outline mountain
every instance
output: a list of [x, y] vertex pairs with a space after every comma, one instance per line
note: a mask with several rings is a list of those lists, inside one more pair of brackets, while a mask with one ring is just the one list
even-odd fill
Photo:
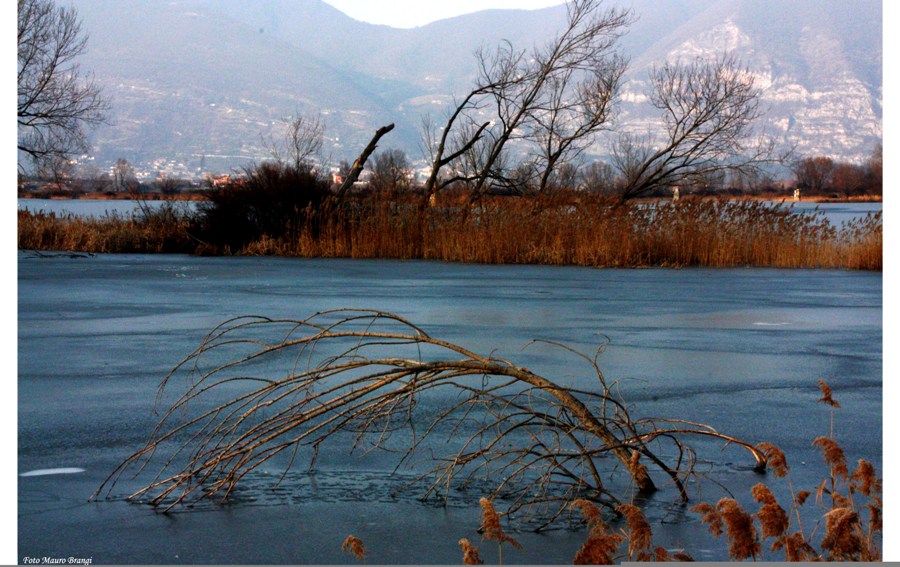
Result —
[[100, 162], [114, 160], [115, 154], [141, 166], [159, 159], [172, 159], [193, 167], [224, 169], [245, 163], [261, 154], [261, 135], [270, 131], [283, 117], [299, 112], [322, 112], [328, 121], [345, 125], [349, 144], [358, 146], [369, 123], [390, 120], [391, 108], [356, 77], [343, 73], [311, 54], [216, 11], [209, 2], [163, 2], [152, 0], [100, 0], [76, 5], [91, 38], [83, 66], [92, 70], [112, 100], [111, 125], [96, 132], [97, 157]]
[[736, 54], [748, 67], [762, 90], [762, 104], [767, 114], [767, 131], [781, 141], [782, 148], [793, 147], [799, 156], [825, 155], [857, 162], [867, 158], [882, 135], [882, 21], [880, 4], [876, 2], [824, 2], [816, 0], [724, 0], [688, 21], [641, 53], [632, 63], [632, 80], [626, 87], [626, 99], [646, 90], [646, 82], [639, 77], [655, 63], [665, 59], [712, 58], [725, 51]]
[[[355, 158], [377, 127], [393, 122], [398, 126], [381, 144], [404, 149], [414, 160], [419, 158], [418, 131], [423, 113], [442, 116], [455, 96], [467, 93], [476, 71], [474, 50], [508, 40], [522, 49], [548, 40], [565, 22], [564, 6], [539, 10], [490, 10], [440, 21], [416, 29], [398, 29], [358, 22], [319, 0], [74, 0], [90, 40], [81, 66], [92, 71], [112, 100], [111, 123], [94, 132], [96, 163], [104, 166], [123, 156], [144, 171], [173, 170], [179, 172], [226, 171], [265, 156], [261, 137], [277, 135], [284, 116], [321, 114], [327, 125], [327, 149], [332, 161]], [[882, 136], [882, 9], [880, 1], [764, 0], [625, 0], [637, 18], [620, 42], [631, 63], [623, 90], [622, 126], [633, 130], [652, 129], [656, 118], [643, 103], [647, 71], [655, 64], [677, 57], [716, 56], [727, 48], [748, 65], [763, 90], [767, 130], [803, 155], [829, 155], [838, 159], [863, 160]], [[599, 143], [594, 153], [602, 156], [606, 149]]]

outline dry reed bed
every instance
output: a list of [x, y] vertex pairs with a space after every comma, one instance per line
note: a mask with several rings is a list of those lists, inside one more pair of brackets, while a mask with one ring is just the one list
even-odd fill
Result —
[[53, 213], [31, 213], [27, 211], [18, 211], [18, 249], [41, 250], [57, 250], [99, 253], [194, 253], [195, 245], [188, 236], [189, 220], [183, 216], [140, 218], [112, 213], [100, 218], [82, 218], [72, 215], [57, 215]]
[[724, 267], [747, 266], [789, 268], [833, 268], [882, 270], [882, 214], [872, 214], [840, 227], [833, 226], [821, 213], [794, 213], [787, 207], [752, 201], [701, 200], [625, 205], [599, 198], [583, 197], [541, 201], [523, 198], [500, 197], [485, 199], [470, 208], [462, 202], [448, 202], [426, 210], [414, 202], [375, 197], [324, 208], [292, 236], [262, 236], [237, 251], [203, 243], [191, 237], [190, 219], [129, 219], [115, 216], [91, 220], [19, 213], [19, 248], [69, 250], [92, 252], [171, 252], [318, 257], [420, 259], [472, 263], [574, 265], [600, 267]]

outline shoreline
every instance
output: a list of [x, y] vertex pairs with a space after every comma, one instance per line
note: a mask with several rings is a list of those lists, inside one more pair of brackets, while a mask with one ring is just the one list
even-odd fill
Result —
[[[17, 194], [17, 199], [64, 200], [128, 201], [138, 200], [159, 201], [209, 201], [206, 192], [193, 191], [174, 195], [164, 195], [159, 193], [137, 194], [127, 194], [89, 193], [65, 195], [36, 196], [22, 191]], [[801, 198], [797, 202], [792, 195], [768, 194], [750, 196], [714, 195], [690, 196], [704, 200], [715, 200], [723, 198], [729, 201], [768, 201], [786, 203], [798, 202], [807, 203], [883, 203], [883, 195], [864, 195], [844, 197], [810, 196]], [[634, 198], [633, 203], [653, 203], [671, 201], [669, 197]]]

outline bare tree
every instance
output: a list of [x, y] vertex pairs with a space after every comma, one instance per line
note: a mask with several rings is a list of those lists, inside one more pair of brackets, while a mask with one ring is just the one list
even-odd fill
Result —
[[772, 175], [762, 172], [753, 171], [739, 172], [732, 172], [729, 176], [728, 183], [730, 187], [741, 192], [750, 194], [757, 193], [772, 189], [775, 185]]
[[594, 161], [578, 169], [578, 176], [584, 189], [596, 193], [612, 194], [615, 190], [615, 174], [612, 166], [607, 163], [599, 161]]
[[864, 166], [850, 163], [838, 163], [835, 166], [831, 176], [831, 187], [833, 191], [840, 193], [847, 197], [857, 194], [863, 194], [866, 190], [866, 169]]
[[883, 192], [883, 145], [880, 141], [875, 147], [872, 155], [867, 161], [865, 165], [866, 175], [866, 189], [868, 193], [881, 195]]
[[614, 164], [624, 181], [621, 193], [623, 201], [657, 189], [690, 183], [691, 178], [718, 172], [760, 169], [775, 161], [772, 142], [757, 135], [752, 128], [762, 112], [759, 105], [760, 93], [751, 74], [732, 56], [723, 56], [713, 61], [669, 62], [650, 71], [651, 104], [661, 112], [664, 126], [664, 139], [658, 145], [624, 133], [614, 148]]
[[[430, 200], [437, 191], [454, 183], [469, 178], [456, 167], [449, 178], [442, 178], [440, 173], [443, 169], [471, 152], [473, 147], [479, 142], [484, 131], [491, 123], [487, 121], [473, 127], [473, 122], [466, 112], [477, 108], [477, 100], [487, 92], [487, 87], [478, 87], [469, 93], [455, 108], [450, 114], [445, 125], [441, 130], [440, 137], [436, 135], [436, 128], [429, 118], [423, 122], [424, 142], [432, 163], [431, 172], [425, 186], [426, 202]], [[455, 142], [455, 146], [449, 146]]]
[[813, 194], [819, 194], [823, 193], [827, 190], [831, 183], [835, 167], [835, 163], [831, 158], [825, 157], [813, 157], [801, 159], [793, 165], [793, 171], [799, 188], [806, 190]]
[[65, 184], [71, 180], [73, 175], [74, 167], [70, 160], [64, 157], [57, 155], [41, 160], [37, 163], [37, 174], [38, 178], [46, 180], [61, 186]]
[[[124, 460], [94, 496], [110, 490], [129, 468], [143, 469], [155, 457], [161, 457], [162, 470], [148, 485], [131, 495], [166, 509], [208, 498], [225, 499], [242, 479], [280, 454], [289, 469], [297, 459], [315, 459], [321, 446], [330, 441], [344, 441], [349, 447], [393, 452], [401, 465], [431, 454], [434, 466], [418, 479], [427, 496], [446, 498], [452, 486], [483, 481], [493, 484], [492, 495], [509, 499], [509, 511], [530, 510], [549, 523], [559, 516], [574, 497], [586, 498], [614, 507], [620, 500], [616, 490], [656, 491], [651, 473], [670, 480], [685, 500], [685, 480], [693, 474], [693, 451], [682, 440], [692, 436], [712, 437], [749, 450], [759, 470], [766, 468], [766, 455], [755, 447], [706, 426], [678, 420], [634, 418], [616, 393], [617, 385], [607, 383], [596, 362], [600, 351], [589, 357], [557, 343], [549, 343], [581, 361], [594, 383], [589, 391], [567, 387], [505, 360], [481, 354], [428, 335], [423, 329], [394, 314], [365, 310], [339, 310], [317, 314], [301, 322], [244, 316], [221, 324], [164, 380], [159, 392], [170, 382], [183, 378], [187, 388], [166, 412], [146, 446]], [[281, 361], [288, 373], [259, 374]], [[613, 491], [613, 470], [619, 470], [626, 480]], [[431, 403], [442, 390], [445, 408]], [[227, 401], [213, 402], [221, 390]]]
[[86, 191], [103, 192], [109, 190], [111, 183], [108, 172], [102, 170], [92, 163], [83, 167], [82, 172], [80, 176], [82, 180], [82, 184]]
[[372, 182], [376, 188], [381, 190], [396, 191], [405, 189], [410, 186], [411, 163], [404, 152], [398, 149], [390, 148], [375, 154], [372, 170], [373, 175]]
[[437, 134], [439, 127], [435, 122], [434, 118], [430, 113], [426, 113], [421, 116], [420, 123], [419, 152], [422, 158], [429, 163], [434, 163], [436, 153], [439, 143], [437, 138]]
[[289, 164], [298, 169], [312, 167], [314, 157], [320, 157], [324, 142], [325, 124], [318, 116], [311, 119], [299, 116], [283, 119], [284, 131], [280, 139], [273, 137], [263, 137], [262, 141], [263, 145], [275, 161], [281, 164]]
[[116, 192], [125, 192], [130, 191], [136, 180], [135, 172], [133, 167], [125, 158], [119, 158], [113, 167], [113, 190]]
[[108, 103], [92, 78], [83, 74], [75, 60], [85, 51], [87, 37], [82, 32], [76, 9], [68, 7], [56, 7], [52, 0], [18, 0], [18, 62], [17, 85], [18, 149], [37, 163], [43, 160], [65, 158], [88, 149], [85, 129], [103, 122]]
[[353, 163], [338, 190], [338, 199], [343, 198], [356, 182], [364, 168], [369, 157], [374, 153], [381, 138], [393, 130], [395, 125], [392, 123], [376, 130], [371, 140]]
[[[502, 42], [495, 50], [480, 49], [476, 54], [478, 73], [475, 86], [451, 113], [436, 143], [428, 144], [432, 157], [432, 173], [426, 184], [426, 197], [453, 182], [464, 181], [479, 195], [492, 184], [507, 185], [507, 167], [512, 161], [504, 158], [509, 142], [538, 145], [532, 161], [538, 171], [537, 186], [546, 187], [556, 166], [578, 155], [590, 140], [591, 135], [600, 130], [609, 119], [609, 110], [626, 63], [615, 50], [617, 40], [632, 18], [629, 11], [615, 8], [603, 10], [601, 0], [571, 0], [567, 6], [567, 23], [563, 31], [545, 45], [529, 51], [518, 49], [508, 42]], [[440, 171], [448, 166], [452, 173], [440, 181]]]
[[186, 185], [184, 181], [178, 178], [169, 176], [164, 174], [159, 174], [155, 184], [162, 195], [171, 196], [179, 194]]
[[[594, 134], [608, 127], [613, 102], [626, 66], [624, 58], [612, 52], [617, 35], [609, 32], [605, 39], [606, 44], [597, 46], [599, 51], [594, 60], [587, 63], [587, 68], [568, 68], [548, 81], [548, 94], [545, 102], [531, 112], [533, 120], [529, 137], [537, 146], [540, 175], [538, 186], [540, 193], [547, 189], [561, 164], [572, 164], [594, 140]], [[580, 74], [583, 78], [575, 79]]]

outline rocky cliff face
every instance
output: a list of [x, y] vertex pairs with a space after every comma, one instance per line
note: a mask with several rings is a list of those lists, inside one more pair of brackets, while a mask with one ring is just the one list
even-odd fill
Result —
[[[423, 112], [441, 116], [454, 96], [467, 92], [475, 70], [474, 49], [508, 39], [523, 48], [544, 40], [563, 24], [566, 11], [560, 7], [537, 11], [489, 11], [438, 22], [410, 31], [356, 22], [318, 0], [260, 0], [250, 3], [233, 0], [75, 0], [91, 42], [83, 66], [92, 69], [113, 99], [112, 123], [96, 132], [96, 155], [100, 164], [123, 157], [141, 167], [227, 170], [265, 156], [260, 137], [277, 134], [281, 118], [299, 113], [324, 115], [332, 161], [355, 156], [376, 127], [395, 121], [397, 129], [383, 145], [402, 148], [418, 160], [418, 129]], [[646, 103], [647, 70], [666, 59], [713, 57], [729, 51], [745, 62], [758, 84], [767, 113], [763, 126], [784, 148], [794, 147], [799, 155], [824, 155], [855, 162], [866, 158], [882, 135], [882, 8], [878, 0], [694, 0], [636, 0], [630, 4], [638, 18], [621, 42], [632, 63], [622, 95], [622, 127], [635, 132], [654, 132], [657, 117]], [[603, 156], [609, 147], [600, 141], [592, 153]]]
[[[711, 58], [726, 52], [736, 55], [748, 68], [762, 92], [762, 103], [766, 112], [763, 129], [778, 140], [782, 148], [793, 148], [800, 156], [823, 155], [843, 160], [864, 161], [882, 137], [882, 112], [881, 31], [880, 7], [871, 3], [777, 2], [744, 0], [720, 3], [684, 24], [663, 40], [650, 47], [635, 60], [631, 75], [634, 80], [625, 87], [625, 100], [636, 100], [646, 89], [646, 69], [663, 60]], [[646, 110], [631, 104], [630, 112], [636, 117], [645, 115]]]

